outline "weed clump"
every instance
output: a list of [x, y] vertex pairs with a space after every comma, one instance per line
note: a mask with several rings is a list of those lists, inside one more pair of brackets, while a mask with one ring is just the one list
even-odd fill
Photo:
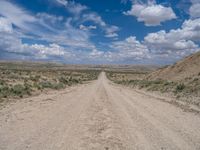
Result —
[[176, 87], [175, 92], [177, 93], [182, 92], [185, 88], [185, 86], [182, 82], [180, 85], [179, 83]]

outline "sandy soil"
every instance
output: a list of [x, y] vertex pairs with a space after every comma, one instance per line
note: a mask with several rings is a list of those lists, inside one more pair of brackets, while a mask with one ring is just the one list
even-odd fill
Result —
[[0, 150], [23, 150], [27, 149], [32, 150], [136, 150], [200, 150], [200, 115], [191, 112], [187, 112], [180, 108], [173, 105], [141, 93], [109, 83], [108, 79], [106, 78], [105, 73], [101, 73], [98, 80], [91, 83], [70, 88], [64, 91], [48, 94], [44, 94], [39, 96], [21, 100], [0, 110]]

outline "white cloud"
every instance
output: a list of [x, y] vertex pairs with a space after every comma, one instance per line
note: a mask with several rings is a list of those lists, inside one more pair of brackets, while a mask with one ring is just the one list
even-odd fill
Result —
[[102, 51], [98, 51], [97, 49], [93, 49], [89, 54], [89, 57], [93, 59], [102, 58], [104, 54], [104, 52]]
[[119, 31], [119, 27], [115, 26], [109, 26], [105, 28], [106, 33], [105, 37], [111, 38], [116, 37], [118, 37], [118, 34], [115, 32]]
[[107, 33], [111, 33], [119, 31], [119, 27], [115, 26], [111, 26], [105, 29]]
[[118, 37], [118, 34], [116, 33], [108, 33], [104, 36], [110, 38]]
[[67, 0], [56, 0], [56, 2], [62, 5], [67, 6], [68, 2]]
[[43, 30], [41, 30], [41, 27], [46, 28], [46, 30], [48, 30], [52, 32], [55, 32], [55, 29], [50, 26], [48, 21], [47, 24], [44, 19], [43, 21], [41, 17], [45, 18], [43, 17], [45, 16], [39, 16], [41, 15], [35, 16], [24, 9], [8, 1], [2, 0], [0, 2], [0, 15], [4, 17], [11, 23], [16, 26], [25, 33], [31, 33], [36, 35], [40, 35], [43, 34]]
[[18, 38], [13, 29], [12, 24], [9, 20], [3, 17], [0, 17], [0, 49], [1, 51], [12, 52], [21, 51], [22, 47], [22, 44], [21, 39]]
[[43, 12], [44, 13], [38, 13], [37, 12], [36, 17], [43, 22], [50, 22], [52, 24], [56, 24], [56, 23], [64, 20], [65, 19], [61, 16], [57, 16], [48, 14]]
[[60, 5], [65, 7], [69, 12], [76, 16], [77, 16], [83, 11], [88, 9], [86, 6], [79, 3], [73, 2], [75, 1], [61, 0], [56, 0], [55, 2]]
[[[74, 16], [72, 20], [79, 21], [82, 23], [87, 22], [92, 22], [97, 25], [101, 27], [105, 32], [105, 37], [110, 37], [108, 38], [116, 37], [119, 35], [115, 32], [119, 31], [119, 28], [116, 26], [109, 25], [105, 23], [106, 22], [102, 19], [103, 18], [96, 13], [91, 11], [90, 12], [87, 6], [77, 3], [73, 1], [68, 1], [67, 5], [65, 6], [68, 11], [73, 14], [74, 14]], [[79, 29], [87, 31], [92, 29], [96, 29], [98, 27], [96, 26], [91, 25], [87, 26], [87, 27], [82, 24], [80, 26], [79, 24]], [[85, 14], [84, 11], [87, 10], [87, 11]]]
[[30, 15], [25, 11], [19, 7], [7, 1], [1, 0], [0, 3], [0, 15], [4, 16], [6, 18], [13, 24], [19, 27], [20, 28], [30, 31], [31, 29], [29, 28], [31, 28], [30, 24], [34, 22], [36, 22], [37, 19], [31, 15]]
[[124, 12], [125, 15], [129, 15], [137, 17], [137, 20], [140, 22], [144, 22], [146, 26], [156, 26], [161, 24], [161, 22], [164, 22], [173, 19], [177, 18], [175, 14], [172, 9], [173, 8], [167, 7], [165, 7], [161, 5], [153, 4], [149, 5], [145, 4], [133, 4], [131, 10]]
[[193, 53], [199, 50], [199, 46], [195, 43], [195, 41], [199, 42], [200, 40], [200, 19], [196, 19], [194, 20], [188, 19], [190, 20], [187, 20], [183, 23], [181, 28], [167, 32], [163, 30], [154, 33], [150, 33], [146, 36], [142, 42], [137, 41], [135, 37], [131, 36], [122, 41], [119, 41], [113, 42], [111, 46], [110, 46], [113, 51], [107, 52], [104, 54], [104, 58], [110, 59], [112, 61], [116, 60], [119, 61], [124, 61], [129, 60], [136, 61], [138, 60], [151, 62], [158, 61], [172, 62], [192, 53]]
[[145, 38], [145, 43], [153, 53], [158, 54], [165, 54], [172, 55], [172, 54], [177, 57], [181, 57], [192, 53], [197, 51], [199, 48], [199, 46], [193, 42], [195, 41], [199, 41], [200, 39], [200, 19], [195, 19], [197, 20], [187, 20], [183, 23], [182, 27], [176, 30], [171, 30], [168, 32], [166, 32], [163, 30], [160, 31], [155, 33], [149, 33]]
[[181, 39], [192, 40], [196, 41], [200, 40], [200, 18], [198, 19], [191, 20], [191, 19], [184, 21], [184, 22], [181, 27], [181, 28], [174, 30], [175, 29], [170, 30], [167, 34], [165, 31], [161, 31], [154, 33], [148, 35], [153, 35], [155, 37], [160, 39], [158, 40], [162, 39], [160, 38], [165, 39], [166, 36], [169, 39]]
[[[86, 26], [80, 25], [80, 28], [75, 27], [74, 24], [77, 24], [77, 20], [73, 20], [71, 17], [67, 19], [62, 17], [49, 14], [42, 12], [38, 13], [35, 15], [16, 5], [7, 1], [0, 1], [0, 15], [5, 16], [0, 18], [0, 49], [3, 54], [8, 53], [13, 54], [19, 56], [23, 56], [27, 58], [40, 59], [48, 59], [52, 57], [56, 57], [65, 58], [70, 55], [70, 60], [75, 60], [80, 57], [81, 60], [87, 59], [91, 59], [95, 56], [101, 58], [100, 55], [103, 55], [103, 53], [97, 50], [95, 44], [90, 41], [91, 34], [90, 31], [92, 29], [96, 29], [96, 26], [92, 25]], [[112, 34], [118, 30], [118, 28], [114, 26], [107, 25], [98, 14], [91, 12], [87, 12], [89, 18], [85, 20], [91, 21], [102, 27], [105, 32]], [[41, 40], [50, 43], [45, 45], [39, 44], [29, 44], [23, 43], [21, 39], [23, 37], [34, 40], [33, 41]], [[78, 9], [75, 13], [79, 13], [84, 9]], [[77, 5], [74, 1], [72, 5]], [[68, 2], [67, 7], [70, 5]], [[83, 6], [79, 8], [84, 8]], [[7, 6], [7, 10], [5, 9]]]
[[178, 30], [172, 30], [179, 35], [180, 35], [181, 38], [186, 39], [197, 41], [200, 41], [200, 18], [192, 20], [191, 19], [184, 21], [183, 26], [182, 24], [182, 29]]
[[96, 29], [97, 27], [92, 25], [86, 26], [85, 27], [82, 23], [79, 27], [81, 30], [85, 30], [86, 31]]
[[[77, 48], [92, 49], [96, 46], [89, 41], [90, 35], [89, 31], [85, 31], [78, 29], [72, 25], [71, 26], [71, 21], [70, 17], [65, 23], [65, 19], [61, 16], [58, 16], [52, 15], [45, 13], [38, 13], [34, 15], [26, 11], [22, 8], [9, 2], [10, 1], [0, 1], [0, 15], [4, 16], [5, 20], [1, 18], [1, 30], [7, 30], [7, 31], [12, 29], [11, 26], [12, 24], [18, 27], [17, 30], [15, 27], [15, 38], [18, 34], [18, 40], [22, 37], [31, 38], [35, 38], [34, 36], [36, 36], [38, 41], [39, 40], [43, 40], [50, 43], [57, 43], [62, 45]], [[35, 35], [32, 37], [25, 36], [31, 34]]]
[[10, 21], [3, 17], [0, 17], [0, 32], [10, 32], [11, 33], [13, 31], [12, 24]]
[[[0, 15], [4, 17], [0, 17], [0, 46], [1, 54], [8, 53], [14, 54], [30, 58], [39, 59], [54, 59], [67, 61], [72, 60], [89, 62], [133, 62], [138, 61], [142, 62], [148, 60], [157, 60], [164, 57], [168, 60], [173, 60], [194, 52], [198, 50], [199, 46], [195, 43], [200, 42], [200, 18], [194, 18], [184, 21], [181, 28], [167, 32], [163, 30], [155, 33], [150, 33], [145, 37], [144, 41], [138, 41], [133, 35], [123, 40], [119, 40], [106, 45], [109, 51], [103, 51], [100, 49], [91, 41], [92, 31], [98, 27], [105, 33], [105, 37], [112, 38], [116, 38], [118, 35], [119, 27], [107, 24], [98, 14], [90, 11], [84, 6], [77, 4], [73, 2], [77, 9], [70, 12], [73, 13], [72, 18], [66, 18], [42, 12], [34, 15], [22, 8], [7, 1], [0, 1]], [[146, 25], [157, 25], [167, 20], [170, 20], [170, 15], [168, 15], [168, 19], [166, 14], [171, 14], [169, 13], [171, 8], [158, 5], [154, 3], [142, 4], [134, 4], [139, 6], [137, 11], [134, 9], [135, 16], [143, 19], [139, 21], [144, 21]], [[29, 34], [33, 34], [38, 37], [31, 36], [35, 40], [41, 40], [46, 42], [49, 44], [26, 44], [22, 42], [20, 32], [28, 38]], [[66, 5], [67, 10], [72, 3], [68, 1]], [[171, 18], [176, 17], [174, 13]], [[75, 17], [79, 16], [77, 21]], [[163, 18], [160, 19], [161, 13]], [[155, 13], [157, 8], [159, 11]], [[129, 14], [132, 10], [126, 13]], [[164, 9], [167, 12], [163, 12]]]
[[110, 37], [108, 38], [116, 37], [119, 35], [115, 32], [119, 31], [119, 27], [113, 25], [109, 25], [105, 23], [101, 17], [102, 16], [97, 15], [99, 14], [93, 13], [87, 13], [89, 14], [84, 14], [82, 20], [83, 18], [83, 22], [91, 21], [100, 26], [105, 32], [105, 37]]
[[159, 61], [172, 62], [192, 53], [196, 52], [200, 49], [198, 44], [194, 43], [196, 42], [200, 42], [200, 17], [199, 19], [187, 20], [182, 24], [181, 28], [175, 30], [173, 29], [168, 32], [162, 30], [158, 32], [153, 33], [149, 33], [144, 39], [145, 40], [141, 42], [137, 41], [135, 37], [129, 37], [122, 41], [117, 41], [112, 43], [111, 48], [113, 51], [108, 52], [104, 54], [104, 57], [109, 59], [113, 61], [116, 60], [120, 61], [121, 60], [130, 60], [135, 61], [139, 60], [152, 62], [157, 61]]
[[132, 36], [131, 36], [122, 41], [117, 41], [112, 43], [111, 48], [116, 51], [114, 51], [109, 53], [110, 56], [108, 57], [112, 57], [113, 60], [121, 60], [132, 59], [133, 61], [136, 60], [140, 60], [145, 58], [149, 58], [150, 57], [148, 48], [144, 45], [140, 43], [140, 42], [136, 40], [136, 37]]
[[90, 21], [92, 21], [97, 24], [103, 27], [107, 25], [106, 24], [102, 19], [100, 16], [95, 13], [86, 13], [88, 14], [84, 14], [82, 20], [83, 18], [83, 22]]
[[87, 7], [78, 3], [72, 2], [71, 1], [68, 5], [67, 10], [73, 14], [75, 15], [79, 15], [81, 13], [85, 10], [88, 9]]
[[53, 43], [48, 45], [36, 44], [29, 45], [27, 44], [23, 44], [21, 40], [13, 33], [5, 33], [5, 32], [2, 34], [0, 34], [0, 47], [1, 53], [8, 53], [12, 54], [12, 53], [17, 55], [26, 56], [32, 57], [32, 59], [48, 59], [51, 57], [67, 57], [71, 55], [67, 50], [57, 44]]
[[200, 1], [198, 0], [191, 0], [192, 4], [189, 10], [189, 13], [192, 18], [199, 18], [200, 16], [200, 8], [199, 10], [200, 6]]
[[26, 51], [28, 50], [35, 55], [36, 53], [37, 58], [47, 58], [51, 56], [59, 56], [63, 57], [67, 55], [69, 55], [69, 53], [64, 50], [64, 48], [54, 43], [52, 44], [51, 44], [48, 46], [47, 46], [40, 44], [36, 44], [30, 45], [24, 44], [23, 46], [23, 50]]
[[[181, 40], [185, 40], [200, 41], [200, 18], [198, 19], [191, 20], [191, 19], [184, 21], [184, 22], [181, 27], [181, 28], [174, 30], [175, 29], [170, 30], [167, 34], [166, 32], [161, 30], [161, 31], [154, 33], [152, 33], [148, 34], [155, 38], [157, 38], [157, 41], [155, 39], [154, 41], [159, 42], [160, 40], [173, 41]], [[150, 36], [145, 37], [147, 38]]]
[[21, 40], [16, 37], [13, 33], [3, 32], [5, 33], [0, 33], [0, 51], [13, 52], [19, 52], [17, 51], [21, 52], [22, 50], [22, 44]]

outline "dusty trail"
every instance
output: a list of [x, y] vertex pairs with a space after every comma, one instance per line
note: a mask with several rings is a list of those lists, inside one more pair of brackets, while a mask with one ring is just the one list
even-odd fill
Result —
[[40, 95], [40, 96], [23, 100], [0, 110], [0, 150], [22, 150], [26, 149], [35, 150], [133, 150], [137, 149], [142, 150], [191, 150], [200, 150], [200, 118], [199, 114], [185, 112], [180, 108], [136, 92], [132, 90], [118, 86], [109, 82], [104, 73], [101, 73], [98, 80], [91, 83], [71, 88], [61, 92], [57, 92], [49, 95]]

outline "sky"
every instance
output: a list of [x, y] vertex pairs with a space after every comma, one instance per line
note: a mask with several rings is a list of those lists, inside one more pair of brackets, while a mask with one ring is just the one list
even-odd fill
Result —
[[163, 65], [170, 64], [200, 50], [200, 0], [0, 0], [0, 60], [44, 61], [48, 61], [70, 64], [154, 64]]

